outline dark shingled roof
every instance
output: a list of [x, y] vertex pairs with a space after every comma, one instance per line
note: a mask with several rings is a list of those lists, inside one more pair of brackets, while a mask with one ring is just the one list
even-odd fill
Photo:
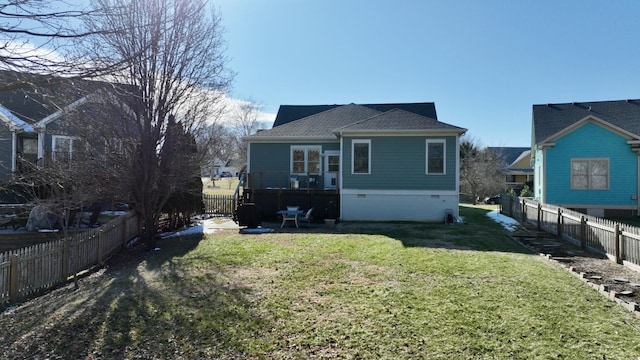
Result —
[[[273, 127], [276, 127], [290, 122], [299, 119], [306, 117], [328, 110], [344, 105], [333, 104], [335, 105], [281, 105], [278, 111]], [[437, 120], [437, 116], [434, 102], [426, 102], [422, 103], [400, 103], [378, 104], [358, 104], [381, 112], [385, 112], [394, 109], [400, 109], [415, 113]]]
[[420, 131], [428, 130], [431, 131], [436, 130], [466, 132], [466, 129], [440, 122], [434, 119], [404, 110], [395, 108], [358, 122], [350, 124], [336, 130], [337, 132], [350, 131]]
[[488, 147], [488, 149], [501, 156], [505, 162], [509, 165], [513, 164], [522, 154], [524, 152], [532, 149], [529, 147]]
[[379, 114], [381, 112], [359, 105], [352, 104], [332, 108], [323, 112], [281, 125], [268, 130], [263, 130], [249, 137], [250, 138], [263, 137], [309, 137], [335, 139], [332, 130]]
[[94, 81], [61, 78], [50, 76], [0, 71], [0, 82], [5, 83], [24, 81], [25, 85], [16, 89], [0, 91], [0, 104], [16, 116], [28, 123], [33, 124], [52, 114], [70, 104], [106, 86], [106, 83]]
[[640, 100], [621, 100], [617, 101], [580, 102], [572, 103], [553, 104], [533, 105], [533, 140], [534, 144], [538, 144], [546, 140], [570, 126], [590, 115], [596, 117], [630, 133], [640, 136]]

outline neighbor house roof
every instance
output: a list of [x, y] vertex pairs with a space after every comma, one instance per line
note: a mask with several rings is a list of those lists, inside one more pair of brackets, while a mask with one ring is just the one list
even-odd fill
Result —
[[0, 91], [0, 105], [4, 108], [3, 112], [5, 115], [12, 114], [8, 118], [27, 131], [34, 125], [61, 110], [72, 104], [82, 104], [88, 95], [95, 93], [100, 89], [111, 88], [112, 85], [104, 82], [76, 79], [71, 79], [42, 75], [4, 71], [0, 71], [0, 82], [5, 83], [22, 82], [20, 87]]
[[[306, 117], [344, 105], [335, 104], [333, 105], [281, 105], [278, 111], [273, 127], [275, 127]], [[358, 104], [377, 111], [384, 112], [394, 109], [400, 109], [425, 116], [437, 120], [437, 116], [434, 102], [424, 102], [420, 103], [398, 103], [376, 104]]]
[[501, 156], [506, 164], [510, 165], [515, 163], [516, 161], [520, 159], [524, 152], [530, 152], [531, 148], [529, 147], [488, 147], [488, 149]]
[[368, 118], [342, 127], [333, 131], [338, 133], [351, 132], [374, 132], [378, 131], [387, 132], [393, 132], [436, 131], [464, 133], [466, 129], [444, 123], [431, 118], [407, 111], [395, 108], [386, 112], [378, 114]]
[[640, 100], [634, 100], [605, 101], [589, 102], [578, 102], [554, 104], [533, 105], [533, 121], [532, 136], [533, 144], [539, 144], [549, 140], [566, 129], [589, 117], [592, 117], [604, 121], [621, 130], [635, 135], [640, 137]]

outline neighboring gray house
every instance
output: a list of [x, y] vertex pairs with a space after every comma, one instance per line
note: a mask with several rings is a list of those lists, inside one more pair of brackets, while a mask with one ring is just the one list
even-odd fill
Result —
[[248, 188], [261, 189], [305, 191], [313, 198], [313, 192], [333, 191], [339, 194], [339, 216], [341, 220], [369, 220], [380, 221], [397, 220], [420, 221], [442, 221], [446, 213], [458, 214], [459, 196], [459, 137], [465, 133], [465, 129], [438, 121], [433, 103], [408, 103], [404, 104], [331, 105], [309, 106], [281, 106], [272, 129], [261, 131], [245, 138], [248, 144], [247, 160]]

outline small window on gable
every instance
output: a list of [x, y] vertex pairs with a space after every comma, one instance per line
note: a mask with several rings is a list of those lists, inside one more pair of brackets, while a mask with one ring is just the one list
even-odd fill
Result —
[[321, 146], [291, 146], [291, 173], [300, 175], [311, 174], [320, 174], [321, 169], [320, 166], [320, 160]]
[[370, 163], [371, 165], [371, 144], [370, 140], [352, 140], [352, 174], [370, 174], [371, 172]]
[[426, 140], [426, 174], [446, 174], [445, 158], [446, 160], [445, 140]]
[[609, 189], [609, 160], [604, 158], [598, 158], [594, 159], [571, 159], [571, 189], [576, 190], [604, 190]]

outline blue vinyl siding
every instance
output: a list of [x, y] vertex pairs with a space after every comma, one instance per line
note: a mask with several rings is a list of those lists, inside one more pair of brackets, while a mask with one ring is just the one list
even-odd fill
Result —
[[[251, 185], [260, 188], [268, 188], [289, 187], [290, 172], [291, 166], [291, 145], [302, 146], [308, 145], [311, 146], [322, 146], [322, 151], [333, 150], [339, 150], [339, 143], [251, 143], [249, 161], [249, 169], [252, 178], [260, 181]], [[324, 158], [321, 158], [321, 166], [324, 172]]]
[[[637, 200], [633, 200], [632, 196], [637, 196], [638, 172], [637, 167], [638, 155], [632, 151], [630, 145], [626, 144], [627, 139], [594, 123], [587, 123], [557, 140], [556, 145], [546, 150], [546, 164], [547, 168], [545, 181], [546, 199], [547, 203], [562, 205], [568, 204], [621, 205], [628, 206], [637, 204]], [[571, 159], [577, 158], [609, 158], [609, 190], [571, 190]]]
[[[376, 136], [372, 137], [345, 137], [343, 144], [342, 163], [343, 189], [398, 190], [455, 190], [457, 177], [456, 156], [456, 136], [439, 137], [411, 136], [396, 137], [392, 136]], [[426, 175], [426, 139], [446, 139], [446, 175]], [[371, 139], [371, 174], [352, 174], [351, 163], [351, 145], [353, 139]]]

